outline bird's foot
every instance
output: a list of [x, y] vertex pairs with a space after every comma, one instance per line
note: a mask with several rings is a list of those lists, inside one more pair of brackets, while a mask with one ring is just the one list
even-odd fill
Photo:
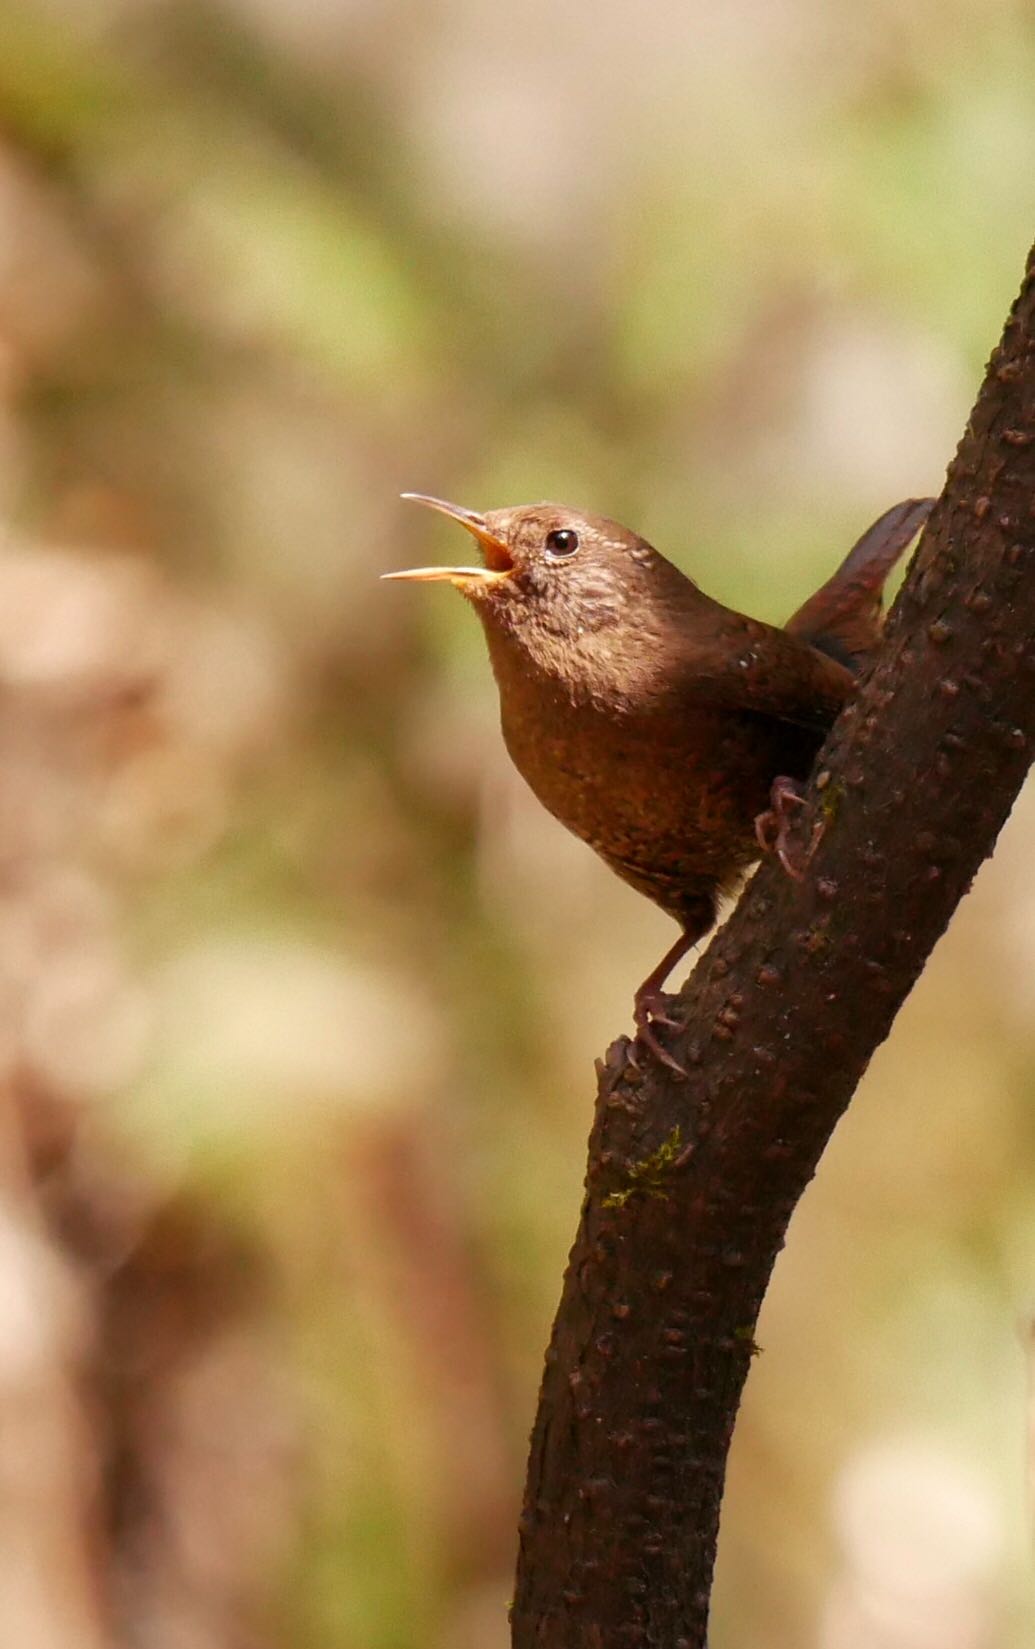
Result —
[[641, 987], [634, 999], [634, 1020], [638, 1040], [658, 1061], [679, 1076], [686, 1077], [686, 1071], [662, 1045], [655, 1034], [654, 1026], [659, 1025], [678, 1030], [684, 1027], [666, 1012], [670, 997], [658, 988]]
[[794, 779], [781, 775], [773, 781], [770, 794], [770, 808], [755, 819], [755, 834], [763, 853], [774, 853], [787, 874], [796, 881], [802, 880], [823, 836], [825, 825], [821, 819], [814, 825], [811, 838], [804, 854], [792, 852], [789, 836], [794, 812], [805, 804], [803, 789]]

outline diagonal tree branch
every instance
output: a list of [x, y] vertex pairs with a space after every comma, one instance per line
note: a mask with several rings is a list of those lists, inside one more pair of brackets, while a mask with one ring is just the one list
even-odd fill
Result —
[[702, 1649], [728, 1444], [751, 1356], [758, 1310], [790, 1218], [835, 1124], [982, 860], [989, 854], [1028, 769], [1035, 740], [1035, 253], [894, 614], [876, 668], [838, 721], [820, 757], [800, 829], [803, 845], [821, 823], [823, 833], [805, 882], [795, 884], [771, 863], [761, 868], [679, 999], [685, 1031], [673, 1046], [690, 1075], [683, 1082], [654, 1064], [638, 1071], [622, 1038], [602, 1063], [582, 1212], [549, 1350], [532, 1442], [513, 1615], [514, 1649]]

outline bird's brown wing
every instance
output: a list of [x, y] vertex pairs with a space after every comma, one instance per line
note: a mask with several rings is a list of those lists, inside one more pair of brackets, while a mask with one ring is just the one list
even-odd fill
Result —
[[688, 646], [681, 687], [689, 702], [735, 711], [739, 710], [822, 731], [830, 727], [854, 690], [854, 678], [850, 670], [802, 640], [781, 630], [727, 610], [719, 628], [712, 626], [712, 637], [696, 636]]

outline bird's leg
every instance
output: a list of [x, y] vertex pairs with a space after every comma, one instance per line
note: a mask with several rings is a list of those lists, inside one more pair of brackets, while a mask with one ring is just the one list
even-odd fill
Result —
[[773, 780], [770, 795], [770, 808], [756, 817], [755, 834], [763, 853], [774, 852], [786, 873], [794, 880], [801, 881], [826, 829], [823, 820], [816, 821], [803, 863], [792, 856], [789, 839], [789, 830], [794, 810], [805, 804], [803, 787], [795, 780], [785, 776], [779, 776]]
[[637, 990], [634, 997], [634, 1019], [638, 1040], [663, 1064], [680, 1076], [686, 1076], [685, 1070], [660, 1044], [653, 1030], [653, 1024], [659, 1024], [675, 1029], [681, 1028], [678, 1023], [666, 1014], [667, 997], [662, 987], [670, 972], [692, 947], [700, 936], [700, 931], [685, 928]]

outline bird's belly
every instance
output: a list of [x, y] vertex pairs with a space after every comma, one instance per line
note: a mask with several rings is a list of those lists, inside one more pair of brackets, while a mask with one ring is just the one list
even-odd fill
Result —
[[767, 806], [770, 786], [777, 773], [806, 773], [815, 743], [806, 751], [795, 733], [768, 721], [703, 710], [688, 715], [675, 730], [632, 720], [619, 722], [588, 712], [568, 716], [550, 726], [504, 715], [503, 732], [510, 756], [542, 804], [575, 834], [595, 849], [621, 877], [677, 915], [688, 893], [729, 883], [758, 856], [753, 820]]

